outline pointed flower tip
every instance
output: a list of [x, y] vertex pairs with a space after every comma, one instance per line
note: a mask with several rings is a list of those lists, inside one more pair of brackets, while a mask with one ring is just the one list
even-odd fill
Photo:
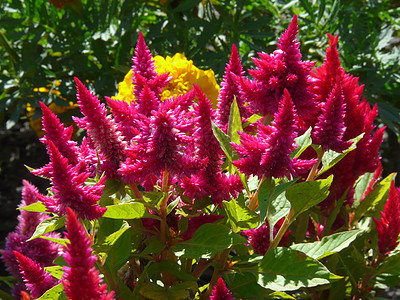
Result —
[[222, 278], [219, 278], [216, 285], [215, 286], [210, 297], [210, 300], [233, 300], [235, 299], [232, 294], [228, 289], [225, 284]]

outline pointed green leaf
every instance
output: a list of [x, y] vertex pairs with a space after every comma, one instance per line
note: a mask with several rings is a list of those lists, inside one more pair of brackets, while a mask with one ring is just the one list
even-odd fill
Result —
[[206, 258], [210, 258], [214, 256], [217, 252], [229, 248], [234, 245], [241, 244], [246, 242], [245, 238], [233, 232], [227, 227], [223, 225], [211, 223], [208, 223], [201, 226], [195, 233], [192, 239], [185, 241], [180, 243], [175, 246], [174, 251], [177, 255], [181, 255], [184, 257], [193, 258], [197, 258], [201, 257]]
[[104, 214], [103, 216], [104, 218], [119, 219], [136, 219], [144, 217], [147, 212], [144, 204], [139, 202], [135, 202], [133, 203], [126, 203], [106, 206], [107, 210]]
[[39, 201], [23, 207], [19, 207], [18, 209], [27, 211], [32, 212], [48, 213], [47, 212], [46, 206], [43, 203]]
[[48, 240], [61, 245], [66, 246], [66, 243], [70, 241], [68, 239], [52, 238], [54, 237], [44, 236], [43, 235], [39, 237], [39, 238]]
[[61, 279], [63, 275], [63, 267], [58, 265], [54, 265], [56, 266], [51, 266], [45, 267], [45, 271], [50, 274], [57, 279]]
[[62, 217], [56, 216], [51, 218], [43, 220], [37, 227], [34, 233], [30, 239], [28, 241], [35, 239], [42, 235], [56, 230], [65, 226], [65, 217]]
[[126, 230], [130, 229], [129, 224], [128, 226], [125, 222], [121, 229], [113, 233], [108, 236], [101, 242], [94, 245], [94, 252], [102, 256], [106, 255], [111, 249], [119, 238], [124, 234]]
[[310, 127], [304, 134], [296, 138], [295, 139], [296, 142], [298, 146], [297, 147], [293, 152], [291, 155], [291, 158], [295, 158], [298, 157], [312, 144], [311, 133], [312, 128]]
[[327, 171], [335, 165], [342, 159], [350, 152], [356, 149], [357, 144], [360, 139], [362, 138], [363, 134], [362, 134], [351, 140], [353, 142], [351, 146], [347, 149], [341, 153], [336, 152], [332, 150], [326, 151], [323, 156], [322, 159], [322, 167], [320, 171], [318, 172], [317, 177], [321, 175]]
[[355, 188], [354, 197], [354, 202], [352, 206], [353, 209], [357, 208], [359, 206], [361, 198], [368, 187], [372, 179], [373, 179], [374, 173], [366, 173], [357, 180]]
[[331, 184], [333, 179], [333, 175], [330, 175], [328, 178], [321, 180], [302, 182], [293, 185], [289, 187], [286, 191], [286, 197], [290, 202], [294, 210], [294, 214], [293, 218], [295, 219], [298, 215], [321, 202], [329, 195], [329, 188]]
[[332, 273], [323, 265], [319, 261], [307, 256], [303, 253], [298, 251], [280, 247], [268, 250], [268, 251], [258, 265], [258, 270], [257, 283], [264, 287], [276, 291], [293, 291], [303, 287], [312, 287], [327, 284], [334, 281], [342, 278]]
[[231, 141], [230, 137], [223, 132], [223, 131], [212, 122], [212, 128], [214, 135], [219, 142], [222, 149], [225, 153], [230, 162], [239, 159], [239, 155], [237, 153], [232, 147], [230, 143]]
[[333, 254], [339, 252], [350, 245], [357, 237], [362, 231], [357, 230], [352, 231], [348, 231], [332, 234], [333, 235], [323, 237], [321, 241], [317, 241], [312, 243], [306, 243], [296, 244], [289, 247], [291, 249], [300, 251], [304, 253], [308, 256], [315, 259], [319, 260], [325, 257]]
[[244, 128], [251, 124], [252, 124], [263, 118], [263, 116], [258, 114], [253, 114], [243, 125]]
[[132, 250], [131, 231], [126, 229], [122, 234], [115, 242], [107, 254], [106, 265], [108, 269], [115, 273], [124, 265], [129, 258], [130, 254]]
[[66, 299], [66, 298], [63, 292], [63, 285], [64, 284], [60, 283], [58, 284], [47, 291], [39, 298], [36, 299], [39, 300], [46, 300], [50, 299], [55, 300], [62, 299]]
[[380, 182], [376, 184], [375, 188], [368, 194], [355, 210], [353, 220], [353, 225], [363, 216], [369, 211], [368, 215], [371, 216], [379, 217], [379, 211], [382, 211], [388, 197], [391, 183], [393, 181], [396, 173], [390, 174], [384, 179]]
[[289, 202], [283, 193], [285, 191], [291, 186], [296, 183], [297, 179], [287, 182], [275, 186], [275, 182], [271, 179], [267, 179], [260, 185], [259, 196], [260, 220], [260, 224], [264, 222], [266, 217], [268, 220], [268, 222], [271, 228], [283, 217], [289, 212], [291, 206]]
[[236, 100], [235, 96], [231, 106], [230, 111], [228, 126], [227, 133], [228, 131], [228, 136], [232, 137], [231, 138], [231, 141], [237, 144], [241, 143], [240, 142], [240, 137], [238, 133], [238, 131], [243, 132], [243, 130], [241, 118], [239, 108]]
[[251, 210], [245, 205], [238, 202], [234, 199], [227, 201], [223, 201], [223, 207], [226, 214], [231, 225], [233, 231], [236, 232], [249, 229], [254, 228], [258, 225], [259, 218], [258, 214]]

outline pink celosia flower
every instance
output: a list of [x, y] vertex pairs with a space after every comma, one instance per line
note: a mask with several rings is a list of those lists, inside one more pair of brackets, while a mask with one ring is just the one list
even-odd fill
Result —
[[106, 284], [103, 284], [98, 272], [94, 266], [96, 260], [96, 256], [92, 254], [91, 242], [83, 226], [79, 223], [79, 219], [72, 209], [67, 208], [67, 214], [66, 227], [67, 231], [66, 236], [69, 240], [65, 251], [64, 258], [69, 267], [63, 267], [64, 273], [62, 279], [65, 293], [69, 299], [73, 300], [96, 299], [113, 299], [114, 291], [107, 295], [107, 288]]
[[[243, 77], [244, 73], [236, 46], [233, 44], [229, 62], [226, 67], [225, 71], [221, 85], [220, 92], [218, 96], [218, 108], [216, 114], [216, 123], [220, 128], [224, 129], [228, 123], [230, 111], [231, 106], [235, 96], [239, 108], [240, 114], [242, 118], [248, 118], [251, 113], [249, 107], [245, 107], [244, 102], [238, 88], [237, 82], [240, 82], [240, 78]], [[236, 75], [235, 80], [231, 77]]]
[[14, 254], [19, 262], [19, 267], [23, 278], [27, 288], [30, 291], [33, 298], [38, 298], [45, 292], [57, 284], [57, 280], [48, 273], [46, 273], [43, 267], [33, 260], [14, 250]]
[[71, 141], [71, 139], [73, 132], [73, 127], [72, 125], [67, 128], [65, 128], [58, 118], [44, 103], [40, 102], [41, 107], [43, 115], [42, 121], [43, 129], [46, 134], [41, 140], [42, 142], [46, 144], [48, 140], [51, 140], [57, 147], [60, 151], [62, 155], [68, 159], [70, 163], [74, 165], [78, 163], [78, 154], [76, 146], [77, 142]]
[[194, 84], [194, 89], [198, 98], [198, 102], [194, 109], [197, 122], [197, 128], [194, 134], [194, 141], [196, 153], [201, 160], [206, 161], [204, 168], [198, 171], [189, 178], [183, 178], [182, 185], [185, 191], [184, 193], [192, 198], [196, 198], [200, 199], [210, 195], [213, 202], [221, 205], [223, 199], [229, 200], [231, 194], [236, 196], [243, 187], [241, 183], [240, 178], [236, 175], [232, 175], [228, 176], [222, 173], [223, 153], [218, 141], [214, 136], [211, 125], [211, 121], [214, 120], [214, 112], [209, 101], [199, 87]]
[[118, 176], [117, 171], [120, 163], [126, 159], [126, 145], [120, 132], [114, 120], [109, 116], [107, 116], [107, 111], [104, 105], [75, 77], [78, 93], [77, 92], [78, 104], [84, 117], [83, 119], [74, 118], [75, 122], [81, 127], [87, 130], [88, 137], [93, 141], [95, 147], [101, 154], [104, 161], [102, 164], [102, 168], [106, 173], [107, 176], [112, 177]]
[[49, 211], [59, 214], [66, 214], [66, 207], [71, 207], [77, 212], [80, 217], [90, 220], [96, 219], [102, 216], [107, 208], [101, 207], [97, 204], [100, 199], [104, 185], [105, 177], [94, 185], [83, 185], [86, 180], [90, 176], [90, 172], [83, 172], [79, 173], [76, 168], [70, 165], [67, 158], [63, 157], [59, 151], [53, 143], [50, 140], [48, 143], [52, 169], [51, 174], [51, 180], [53, 184], [52, 189], [55, 196], [51, 197], [40, 195], [40, 199], [46, 206]]
[[252, 174], [261, 177], [264, 175], [268, 177], [272, 176], [278, 178], [295, 174], [293, 167], [293, 163], [290, 156], [294, 149], [294, 138], [296, 137], [295, 112], [289, 92], [285, 90], [283, 99], [277, 113], [275, 113], [272, 125], [266, 126], [259, 124], [258, 129], [257, 137], [244, 133], [239, 133], [242, 145], [231, 143], [234, 148], [242, 158], [232, 163], [239, 168], [239, 170], [248, 175]]
[[399, 243], [398, 240], [400, 232], [400, 191], [395, 186], [393, 181], [390, 188], [390, 189], [388, 198], [383, 212], [380, 212], [381, 216], [379, 220], [375, 218], [373, 218], [376, 224], [376, 228], [378, 232], [378, 241], [379, 253], [386, 254], [391, 251], [394, 250]]
[[129, 157], [122, 165], [119, 170], [126, 182], [140, 182], [152, 175], [158, 176], [162, 171], [167, 170], [173, 174], [184, 174], [190, 169], [194, 169], [197, 162], [192, 159], [192, 155], [185, 150], [193, 143], [193, 123], [192, 112], [189, 112], [184, 105], [176, 105], [184, 98], [176, 98], [178, 99], [167, 100], [161, 103], [159, 109], [151, 111], [151, 117], [143, 116], [139, 125], [139, 133], [133, 140], [137, 143], [132, 143], [128, 153]]
[[141, 101], [141, 95], [143, 91], [145, 85], [147, 85], [151, 91], [153, 91], [156, 98], [160, 100], [163, 86], [164, 88], [170, 80], [169, 74], [158, 75], [155, 70], [154, 63], [151, 53], [148, 49], [143, 36], [142, 32], [139, 32], [139, 38], [136, 47], [135, 51], [135, 55], [132, 60], [133, 60], [133, 64], [132, 69], [134, 73], [132, 80], [134, 87], [134, 94], [137, 101], [139, 104]]
[[320, 103], [326, 102], [331, 94], [335, 84], [340, 83], [342, 88], [343, 96], [346, 112], [344, 120], [345, 131], [343, 135], [343, 140], [347, 141], [357, 136], [363, 132], [363, 127], [359, 125], [364, 123], [365, 111], [369, 109], [369, 104], [364, 101], [360, 102], [363, 86], [358, 86], [358, 78], [346, 73], [343, 67], [341, 67], [337, 47], [338, 38], [328, 34], [329, 40], [329, 46], [326, 52], [326, 56], [322, 65], [314, 70], [311, 74], [313, 78], [312, 85], [312, 89], [316, 96], [315, 99]]
[[317, 107], [312, 94], [309, 88], [311, 82], [309, 76], [311, 70], [315, 63], [308, 61], [301, 61], [301, 55], [296, 37], [298, 30], [297, 17], [295, 14], [293, 19], [287, 30], [283, 34], [279, 41], [277, 50], [271, 55], [262, 52], [257, 54], [261, 57], [252, 59], [258, 69], [249, 70], [250, 75], [256, 80], [241, 80], [240, 85], [240, 89], [243, 97], [253, 108], [255, 112], [267, 116], [271, 116], [277, 112], [285, 89], [289, 91], [298, 114], [303, 121], [310, 123], [314, 118]]
[[235, 299], [232, 294], [228, 289], [225, 284], [222, 278], [219, 278], [216, 285], [214, 287], [212, 291], [212, 295], [210, 296], [210, 300], [233, 300]]
[[350, 146], [352, 142], [344, 141], [343, 136], [346, 129], [344, 125], [345, 109], [345, 105], [340, 80], [339, 80], [328, 97], [327, 101], [322, 104], [322, 113], [318, 117], [318, 121], [314, 128], [312, 135], [314, 144], [321, 145], [323, 151], [332, 150], [338, 152], [342, 152]]
[[[38, 238], [31, 241], [27, 241], [35, 231], [37, 226], [44, 220], [48, 218], [47, 214], [43, 213], [29, 212], [21, 209], [18, 219], [18, 224], [15, 231], [8, 234], [6, 240], [5, 249], [0, 251], [3, 260], [4, 260], [7, 270], [16, 278], [22, 278], [20, 272], [18, 263], [13, 251], [17, 251], [30, 259], [34, 260], [43, 267], [48, 266], [53, 264], [53, 260], [60, 255], [61, 252], [60, 245], [48, 240]], [[22, 199], [20, 207], [26, 206], [39, 201], [39, 193], [36, 187], [26, 181], [23, 181], [24, 186], [22, 192]], [[20, 297], [20, 291], [25, 289], [23, 283], [16, 282], [13, 291], [13, 295]], [[45, 235], [55, 238], [59, 238], [61, 236], [57, 233], [50, 233]]]
[[[269, 224], [267, 223], [255, 229], [245, 230], [241, 232], [248, 238], [249, 245], [253, 248], [255, 254], [265, 255], [270, 245], [270, 235]], [[281, 226], [285, 219], [281, 219], [276, 223], [274, 227], [273, 232], [274, 238]], [[284, 235], [279, 244], [280, 246], [285, 245], [288, 241], [290, 231], [287, 231]]]
[[114, 100], [110, 98], [106, 97], [107, 102], [110, 107], [114, 117], [115, 122], [118, 124], [118, 127], [126, 141], [128, 142], [132, 140], [140, 132], [137, 130], [138, 124], [137, 126], [138, 113], [135, 102], [128, 103], [124, 101]]

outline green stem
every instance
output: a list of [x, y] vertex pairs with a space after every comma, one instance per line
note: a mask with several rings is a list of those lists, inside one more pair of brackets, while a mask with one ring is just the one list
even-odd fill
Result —
[[319, 166], [321, 162], [325, 151], [324, 152], [321, 148], [321, 151], [318, 156], [318, 160], [313, 166], [306, 180], [307, 181], [313, 181], [315, 179], [317, 172]]
[[295, 213], [293, 208], [292, 206], [282, 225], [279, 230], [277, 234], [270, 244], [269, 249], [276, 248], [289, 227], [293, 220], [292, 219]]
[[251, 210], [255, 210], [258, 206], [258, 196], [260, 188], [262, 184], [266, 179], [266, 178], [263, 174], [263, 176], [260, 182], [256, 191], [252, 196], [250, 199], [249, 205], [249, 209]]

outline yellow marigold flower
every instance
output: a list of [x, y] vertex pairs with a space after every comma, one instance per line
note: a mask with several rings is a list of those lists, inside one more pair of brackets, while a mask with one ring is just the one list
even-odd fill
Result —
[[[219, 86], [216, 81], [214, 73], [211, 69], [205, 71], [198, 68], [194, 65], [192, 60], [188, 60], [183, 54], [178, 53], [171, 57], [154, 56], [154, 59], [156, 70], [158, 74], [162, 74], [169, 73], [172, 78], [168, 85], [163, 89], [162, 98], [164, 99], [185, 93], [193, 89], [193, 85], [194, 83], [198, 85], [212, 103], [215, 108], [219, 91]], [[134, 100], [132, 80], [133, 72], [129, 71], [126, 75], [123, 81], [119, 83], [118, 90], [118, 95], [113, 98], [129, 102]]]

